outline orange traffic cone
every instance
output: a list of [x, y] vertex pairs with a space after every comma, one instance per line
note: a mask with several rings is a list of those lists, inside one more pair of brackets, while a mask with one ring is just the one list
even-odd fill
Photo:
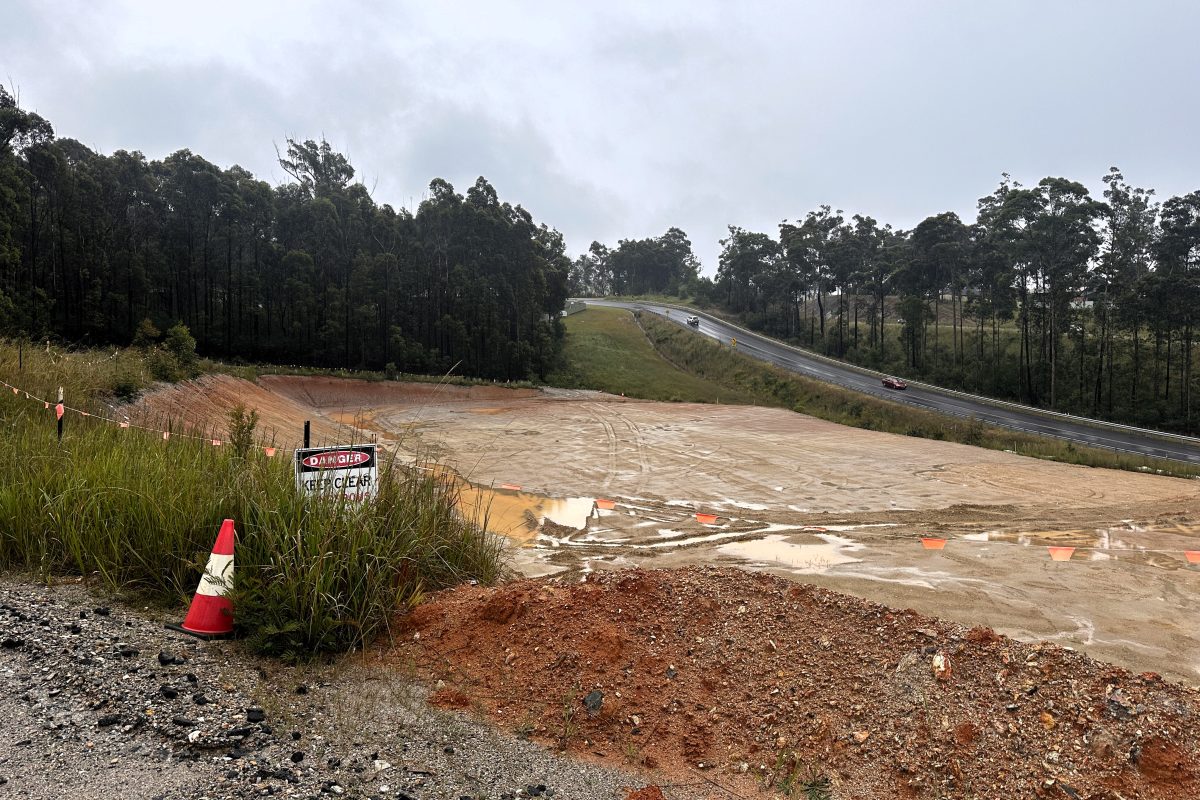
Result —
[[181, 631], [204, 639], [224, 638], [230, 635], [233, 629], [233, 604], [226, 595], [232, 585], [234, 570], [234, 548], [235, 532], [233, 519], [226, 519], [222, 524], [215, 544], [186, 617], [182, 625], [167, 624], [168, 628]]

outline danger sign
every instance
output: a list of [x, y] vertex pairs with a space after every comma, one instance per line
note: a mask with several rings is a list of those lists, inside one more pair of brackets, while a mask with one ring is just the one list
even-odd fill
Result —
[[298, 491], [311, 495], [338, 496], [357, 501], [373, 497], [377, 494], [377, 468], [376, 445], [371, 444], [299, 449], [295, 452], [296, 483]]

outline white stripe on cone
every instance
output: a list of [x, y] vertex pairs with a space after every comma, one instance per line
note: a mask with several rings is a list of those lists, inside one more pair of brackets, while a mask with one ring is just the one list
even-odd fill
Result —
[[232, 586], [234, 570], [234, 556], [212, 553], [210, 557], [204, 573], [201, 578], [196, 594], [210, 596], [224, 596]]

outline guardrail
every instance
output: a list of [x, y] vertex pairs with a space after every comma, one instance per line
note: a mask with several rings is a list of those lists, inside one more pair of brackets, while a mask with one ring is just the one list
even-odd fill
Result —
[[[916, 381], [906, 381], [911, 385], [933, 392], [968, 400], [985, 405], [1056, 419], [1064, 420], [1097, 428], [1133, 433], [1200, 446], [1200, 438], [1116, 423], [1054, 411], [972, 394]], [[837, 367], [853, 371], [865, 376], [881, 379], [885, 374], [782, 342], [699, 310], [663, 302], [645, 302], [644, 305], [669, 308], [697, 315], [716, 323], [727, 326], [751, 337], [792, 351], [800, 355]], [[602, 298], [590, 298], [594, 303], [619, 303], [625, 305], [637, 305], [637, 301], [607, 301]], [[589, 298], [582, 298], [581, 302], [587, 303]]]

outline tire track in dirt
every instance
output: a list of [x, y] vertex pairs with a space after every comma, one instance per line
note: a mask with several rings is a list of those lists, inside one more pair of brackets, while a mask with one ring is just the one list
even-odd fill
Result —
[[632, 443], [635, 449], [635, 457], [637, 462], [639, 475], [645, 474], [652, 468], [646, 454], [647, 443], [639, 426], [618, 410], [614, 408], [611, 415], [622, 424], [632, 437]]
[[590, 403], [581, 403], [580, 407], [602, 427], [607, 443], [608, 466], [602, 484], [604, 490], [610, 489], [617, 472], [618, 440], [614, 427], [596, 407], [600, 404]]

